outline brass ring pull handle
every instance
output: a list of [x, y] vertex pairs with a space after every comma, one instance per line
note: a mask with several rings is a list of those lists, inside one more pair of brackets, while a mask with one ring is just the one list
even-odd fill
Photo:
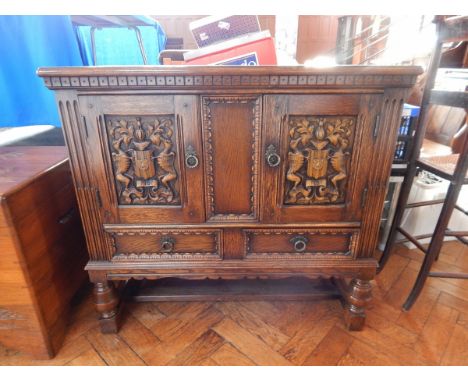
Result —
[[191, 145], [189, 145], [186, 150], [185, 155], [185, 161], [186, 167], [192, 169], [192, 168], [196, 168], [199, 164], [199, 160], [194, 149]]
[[298, 236], [294, 236], [290, 241], [293, 245], [296, 252], [303, 252], [305, 251], [307, 246], [308, 240], [306, 237], [299, 235]]
[[161, 240], [161, 251], [167, 253], [172, 252], [174, 248], [175, 243], [175, 239], [171, 237], [162, 237]]
[[265, 157], [268, 165], [271, 167], [278, 167], [281, 161], [281, 157], [278, 155], [276, 147], [273, 145], [269, 145], [265, 153]]

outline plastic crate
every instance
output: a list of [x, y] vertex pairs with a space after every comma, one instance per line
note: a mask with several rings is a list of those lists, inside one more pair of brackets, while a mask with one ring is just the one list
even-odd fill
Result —
[[413, 138], [415, 130], [416, 123], [420, 108], [416, 106], [408, 104], [404, 104], [398, 135], [396, 147], [394, 157], [394, 162], [398, 163], [402, 163], [408, 161], [411, 150], [413, 143]]

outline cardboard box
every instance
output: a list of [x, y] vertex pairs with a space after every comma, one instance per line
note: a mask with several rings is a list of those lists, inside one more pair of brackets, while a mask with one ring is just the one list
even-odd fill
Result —
[[251, 15], [232, 15], [230, 16], [210, 16], [194, 21], [189, 24], [190, 29], [199, 48], [204, 47], [244, 35], [259, 32], [261, 31], [257, 16]]

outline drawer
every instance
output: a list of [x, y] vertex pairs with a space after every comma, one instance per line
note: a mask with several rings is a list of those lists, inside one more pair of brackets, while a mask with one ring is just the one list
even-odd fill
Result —
[[198, 260], [222, 260], [222, 230], [218, 229], [168, 229], [132, 227], [121, 228], [106, 226], [105, 230], [111, 235], [114, 251], [113, 262], [135, 262], [185, 260], [189, 261]]
[[307, 259], [336, 257], [345, 258], [354, 258], [355, 250], [359, 232], [359, 229], [304, 229], [297, 228], [291, 229], [279, 229], [244, 229], [244, 235], [246, 259]]

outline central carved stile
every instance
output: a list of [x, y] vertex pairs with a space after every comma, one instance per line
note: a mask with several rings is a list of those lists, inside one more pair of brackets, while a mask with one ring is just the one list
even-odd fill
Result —
[[344, 202], [345, 192], [345, 184], [348, 177], [348, 165], [351, 153], [355, 126], [355, 117], [291, 116], [289, 122], [288, 143], [289, 143], [285, 198], [284, 203], [288, 205], [300, 205], [338, 203]]
[[174, 116], [117, 117], [107, 117], [107, 129], [111, 150], [119, 204], [137, 204], [176, 205], [180, 204], [180, 195], [178, 189], [176, 165], [174, 126]]

